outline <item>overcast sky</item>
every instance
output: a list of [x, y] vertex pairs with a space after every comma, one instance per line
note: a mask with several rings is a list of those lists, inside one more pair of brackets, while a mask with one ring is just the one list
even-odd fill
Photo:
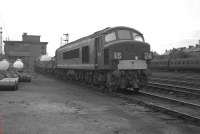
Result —
[[12, 40], [21, 40], [21, 36], [23, 32], [27, 32], [28, 34], [41, 35], [41, 41], [49, 42], [47, 51], [49, 55], [54, 55], [55, 50], [60, 46], [60, 37], [65, 33], [69, 33], [69, 40], [72, 41], [107, 27], [120, 26], [126, 26], [134, 28], [143, 33], [146, 41], [151, 44], [151, 49], [160, 53], [164, 52], [165, 49], [169, 49], [173, 47], [178, 47], [182, 45], [177, 46], [172, 42], [178, 42], [183, 39], [200, 38], [200, 0], [0, 0], [0, 24], [3, 28], [3, 38], [8, 37]]

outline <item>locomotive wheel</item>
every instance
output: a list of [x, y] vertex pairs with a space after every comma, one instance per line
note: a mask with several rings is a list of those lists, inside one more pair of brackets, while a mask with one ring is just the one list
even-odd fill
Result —
[[12, 87], [13, 91], [16, 91], [18, 89], [18, 85], [17, 84]]
[[89, 72], [86, 72], [85, 75], [85, 81], [88, 85], [89, 83], [89, 79], [90, 75], [89, 77]]
[[88, 72], [87, 75], [88, 73], [88, 79], [87, 83], [90, 84], [92, 83], [92, 72]]
[[79, 79], [79, 75], [78, 77], [79, 73], [80, 72], [75, 72], [75, 80], [78, 81]]
[[134, 95], [135, 94], [139, 93], [140, 88], [134, 88], [133, 91]]
[[92, 81], [93, 85], [98, 85], [98, 74], [95, 72], [93, 76], [93, 83]]
[[112, 77], [111, 73], [108, 73], [107, 76], [106, 81], [106, 85], [105, 92], [112, 92]]
[[84, 80], [84, 75], [82, 71], [80, 74], [80, 81], [83, 82]]
[[106, 83], [106, 91], [109, 92], [117, 91], [118, 87], [118, 83], [119, 85], [118, 81], [119, 80], [115, 77], [110, 73], [107, 74]]

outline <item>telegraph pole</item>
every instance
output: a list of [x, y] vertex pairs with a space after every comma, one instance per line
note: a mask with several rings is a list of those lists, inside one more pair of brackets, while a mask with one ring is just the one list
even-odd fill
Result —
[[69, 34], [67, 33], [62, 35], [66, 36], [65, 37], [64, 42], [64, 44], [68, 44], [69, 38]]
[[62, 46], [68, 44], [69, 38], [69, 34], [67, 32], [65, 35], [64, 33], [62, 37], [60, 37], [60, 46]]
[[0, 27], [0, 55], [4, 54], [2, 52], [2, 47], [3, 43], [2, 40], [3, 40], [2, 36], [3, 30], [2, 32], [2, 27]]

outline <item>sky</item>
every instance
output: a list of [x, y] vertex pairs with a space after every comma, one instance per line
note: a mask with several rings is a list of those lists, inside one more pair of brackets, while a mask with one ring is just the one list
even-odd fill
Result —
[[200, 39], [200, 0], [0, 0], [0, 27], [3, 27], [3, 38], [5, 39], [9, 37], [10, 40], [21, 40], [21, 36], [25, 32], [31, 35], [41, 35], [41, 41], [48, 42], [47, 53], [53, 57], [56, 49], [60, 46], [60, 39], [64, 33], [69, 33], [69, 42], [75, 40], [93, 33], [96, 31], [109, 27], [120, 26], [127, 26], [138, 30], [143, 33], [146, 42], [148, 42], [151, 46], [151, 50], [162, 54], [166, 49], [170, 49], [174, 47], [181, 47], [181, 43], [176, 43], [182, 40], [194, 38], [196, 39]]

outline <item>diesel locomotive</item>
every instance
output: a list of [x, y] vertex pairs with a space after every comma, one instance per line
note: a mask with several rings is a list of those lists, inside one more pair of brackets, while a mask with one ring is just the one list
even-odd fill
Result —
[[41, 61], [36, 62], [36, 69], [42, 71], [54, 74], [54, 76], [65, 79], [83, 81], [87, 83], [101, 86], [105, 89], [111, 91], [119, 89], [127, 89], [132, 90], [136, 92], [147, 84], [148, 76], [148, 61], [152, 58], [150, 50], [150, 44], [146, 43], [144, 39], [143, 34], [136, 30], [128, 27], [119, 26], [117, 27], [107, 28], [96, 32], [88, 36], [84, 37], [60, 47], [56, 51], [55, 56], [52, 60], [43, 62]]

